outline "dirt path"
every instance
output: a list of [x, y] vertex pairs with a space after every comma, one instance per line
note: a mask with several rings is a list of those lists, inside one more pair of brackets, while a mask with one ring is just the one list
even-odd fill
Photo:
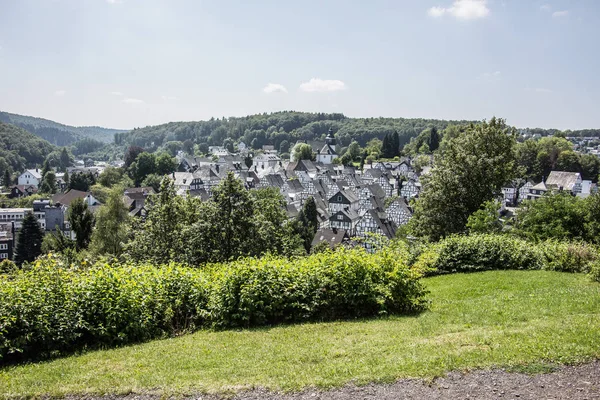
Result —
[[[256, 390], [240, 393], [232, 398], [240, 400], [310, 400], [375, 399], [389, 400], [410, 399], [544, 399], [559, 399], [582, 400], [600, 399], [600, 360], [592, 363], [576, 366], [562, 367], [556, 371], [548, 374], [530, 375], [509, 373], [499, 370], [470, 372], [466, 374], [452, 373], [429, 384], [419, 380], [401, 380], [393, 384], [375, 384], [359, 387], [349, 385], [342, 388], [328, 391], [309, 390], [292, 394], [280, 394], [262, 390]], [[129, 395], [124, 397], [110, 396], [102, 397], [101, 400], [158, 400], [159, 397], [148, 395]], [[199, 395], [193, 399], [214, 400], [219, 397]]]

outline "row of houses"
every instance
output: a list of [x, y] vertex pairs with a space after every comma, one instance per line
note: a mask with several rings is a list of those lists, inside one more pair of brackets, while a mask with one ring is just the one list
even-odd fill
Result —
[[[398, 227], [407, 223], [412, 214], [408, 202], [419, 195], [421, 188], [420, 174], [415, 172], [409, 159], [392, 162], [382, 162], [366, 165], [365, 169], [307, 160], [287, 161], [281, 159], [272, 153], [266, 153], [255, 157], [249, 168], [239, 156], [229, 154], [210, 159], [179, 157], [179, 168], [171, 176], [178, 194], [182, 196], [193, 196], [207, 199], [212, 195], [212, 191], [230, 171], [242, 181], [247, 189], [272, 187], [277, 189], [287, 202], [286, 210], [290, 218], [296, 217], [307, 199], [313, 197], [317, 206], [320, 231], [315, 238], [323, 237], [324, 241], [335, 241], [353, 237], [365, 237], [372, 233], [380, 234], [389, 238], [394, 237]], [[331, 141], [325, 144], [334, 150], [335, 143]]]
[[575, 172], [555, 171], [551, 171], [547, 178], [542, 179], [540, 182], [536, 183], [530, 180], [515, 180], [506, 185], [502, 189], [504, 206], [514, 207], [518, 206], [523, 200], [534, 200], [539, 198], [548, 193], [554, 193], [560, 191], [566, 191], [575, 196], [584, 198], [599, 191], [597, 185], [590, 180], [583, 180], [580, 173]]

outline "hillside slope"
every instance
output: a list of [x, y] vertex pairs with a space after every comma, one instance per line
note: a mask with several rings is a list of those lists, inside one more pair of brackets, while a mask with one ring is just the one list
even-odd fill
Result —
[[48, 154], [57, 149], [47, 141], [23, 129], [13, 125], [0, 122], [0, 172], [9, 166], [12, 171], [21, 171], [27, 167], [33, 167], [42, 165]]
[[97, 140], [105, 143], [109, 143], [113, 141], [115, 133], [127, 132], [125, 130], [121, 130], [98, 127], [76, 127], [62, 124], [46, 119], [9, 113], [0, 111], [0, 122], [12, 124], [22, 128], [40, 137], [57, 146], [65, 146], [70, 145], [82, 139], [89, 138]]
[[440, 130], [451, 124], [463, 124], [471, 121], [451, 121], [430, 119], [384, 118], [350, 118], [340, 113], [316, 113], [283, 111], [281, 112], [257, 114], [244, 117], [236, 117], [190, 122], [174, 122], [137, 129], [116, 136], [116, 143], [122, 145], [135, 145], [150, 149], [155, 149], [169, 142], [182, 142], [189, 141], [217, 146], [222, 145], [225, 139], [240, 140], [258, 150], [264, 145], [274, 145], [277, 150], [284, 140], [291, 144], [299, 140], [322, 140], [330, 128], [334, 131], [339, 146], [346, 147], [354, 140], [363, 146], [372, 139], [382, 139], [385, 135], [398, 131], [401, 147], [428, 127], [434, 126]]

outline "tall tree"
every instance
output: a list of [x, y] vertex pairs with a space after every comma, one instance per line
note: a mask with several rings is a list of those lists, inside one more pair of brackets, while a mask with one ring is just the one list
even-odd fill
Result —
[[65, 170], [64, 174], [63, 179], [64, 182], [66, 187], [69, 187], [70, 183], [70, 178], [68, 170]]
[[68, 210], [67, 215], [72, 230], [75, 234], [76, 246], [76, 250], [82, 250], [88, 248], [93, 230], [94, 218], [85, 201], [81, 198], [77, 198], [71, 202]]
[[393, 146], [392, 141], [389, 135], [390, 134], [386, 134], [383, 139], [381, 150], [382, 156], [384, 158], [392, 158], [393, 156]]
[[[159, 194], [152, 196], [145, 220], [132, 219], [133, 229], [132, 239], [125, 247], [125, 251], [132, 260], [144, 260], [159, 264], [163, 264], [173, 260], [178, 260], [186, 251], [182, 236], [182, 231], [185, 227], [195, 223], [192, 217], [196, 215], [187, 204], [197, 199], [189, 197], [184, 199], [176, 194], [173, 181], [165, 176], [162, 181]], [[185, 220], [185, 209], [191, 215]]]
[[434, 125], [432, 128], [431, 126], [430, 133], [428, 143], [430, 152], [432, 153], [438, 149], [440, 144], [440, 136], [438, 130]]
[[11, 186], [12, 181], [10, 171], [7, 169], [6, 168], [4, 172], [3, 183], [6, 188], [7, 188]]
[[61, 149], [60, 160], [60, 164], [62, 171], [66, 171], [69, 166], [71, 166], [71, 159], [68, 153], [66, 148]]
[[57, 189], [56, 182], [56, 174], [52, 171], [48, 171], [44, 176], [42, 181], [42, 185], [40, 187], [40, 192], [43, 193], [48, 194], [52, 194], [56, 193]]
[[219, 212], [216, 216], [216, 226], [220, 228], [217, 240], [220, 242], [220, 251], [225, 260], [253, 253], [252, 242], [250, 239], [254, 237], [254, 226], [253, 222], [254, 210], [253, 204], [249, 193], [243, 186], [241, 181], [235, 178], [232, 172], [229, 172], [225, 178], [221, 182], [213, 191], [213, 200]]
[[144, 152], [144, 149], [138, 146], [130, 146], [127, 150], [124, 157], [124, 169], [128, 169], [131, 165], [137, 158], [140, 154]]
[[42, 252], [42, 244], [44, 233], [39, 224], [35, 216], [32, 212], [28, 212], [25, 216], [23, 220], [21, 229], [18, 234], [17, 239], [17, 244], [14, 258], [15, 262], [19, 266], [26, 262], [33, 262]]
[[305, 143], [301, 143], [294, 146], [292, 154], [293, 154], [293, 158], [295, 161], [304, 160], [314, 160], [314, 155], [312, 149], [310, 145]]
[[96, 212], [96, 224], [91, 239], [91, 249], [97, 254], [107, 254], [118, 257], [122, 254], [124, 246], [128, 238], [129, 215], [128, 210], [123, 201], [123, 188], [116, 186], [111, 191], [105, 204]]
[[90, 172], [86, 173], [81, 172], [73, 174], [70, 178], [68, 188], [72, 189], [86, 192], [90, 190], [90, 187], [96, 183], [95, 176]]
[[506, 125], [504, 120], [493, 118], [488, 122], [468, 126], [466, 131], [450, 141], [442, 154], [437, 155], [431, 175], [427, 178], [420, 198], [415, 205], [415, 212], [409, 224], [415, 234], [435, 240], [450, 234], [464, 232], [468, 217], [480, 208], [483, 203], [499, 195], [502, 185], [514, 178], [517, 172], [515, 148], [516, 140], [516, 131]]
[[313, 239], [318, 229], [318, 214], [315, 201], [313, 197], [309, 197], [305, 202], [303, 207], [300, 211], [297, 218], [297, 230], [299, 235], [302, 239], [304, 247], [307, 253], [310, 252]]

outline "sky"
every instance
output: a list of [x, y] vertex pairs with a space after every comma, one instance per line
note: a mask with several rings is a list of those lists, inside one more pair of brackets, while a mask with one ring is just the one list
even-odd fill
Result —
[[600, 128], [600, 0], [305, 0], [299, 1], [277, 0], [0, 0], [0, 110], [40, 117], [75, 126], [92, 125], [124, 129], [177, 121], [201, 120], [285, 110], [339, 112], [351, 117], [392, 117], [482, 120], [497, 116], [518, 127], [537, 127], [567, 129]]

